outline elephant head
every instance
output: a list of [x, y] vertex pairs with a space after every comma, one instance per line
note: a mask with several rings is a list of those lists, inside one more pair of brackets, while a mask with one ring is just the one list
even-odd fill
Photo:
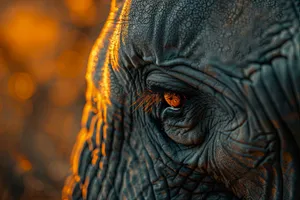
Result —
[[298, 0], [162, 0], [127, 0], [112, 2], [111, 11], [105, 26], [92, 51], [86, 77], [88, 85], [82, 127], [72, 154], [72, 171], [66, 182], [63, 192], [63, 199], [232, 199], [295, 200], [300, 199], [300, 165], [299, 161], [300, 129], [300, 5]]

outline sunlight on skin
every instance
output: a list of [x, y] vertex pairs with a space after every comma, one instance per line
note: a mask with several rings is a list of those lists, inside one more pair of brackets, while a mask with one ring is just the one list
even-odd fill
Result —
[[[121, 13], [120, 18], [116, 23], [117, 23], [116, 28], [112, 37], [111, 42], [111, 49], [108, 50], [109, 54], [109, 57], [111, 57], [111, 63], [113, 70], [118, 71], [119, 71], [119, 53], [118, 53], [120, 49], [120, 42], [119, 38], [122, 38], [122, 42], [125, 43], [124, 38], [126, 38], [128, 34], [128, 23], [123, 23], [129, 21], [129, 17], [130, 7], [130, 2], [124, 6]], [[122, 28], [122, 33], [121, 31]]]
[[[88, 132], [86, 128], [83, 127], [87, 120], [89, 115], [90, 111], [99, 116], [99, 120], [104, 122], [103, 133], [103, 139], [105, 139], [107, 134], [106, 131], [107, 127], [106, 118], [102, 119], [102, 116], [106, 116], [107, 106], [111, 105], [110, 99], [110, 83], [108, 59], [106, 59], [102, 68], [101, 76], [102, 76], [98, 86], [94, 85], [93, 81], [95, 73], [100, 73], [96, 71], [97, 67], [99, 51], [106, 45], [104, 39], [109, 33], [110, 35], [109, 31], [114, 24], [113, 24], [108, 20], [104, 26], [101, 33], [94, 46], [91, 52], [87, 69], [86, 79], [87, 83], [86, 103], [82, 120], [82, 129], [78, 136], [77, 141], [74, 147], [71, 158], [72, 166], [72, 170], [76, 177], [80, 179], [79, 175], [79, 161], [81, 154], [81, 152], [86, 142], [93, 134], [93, 129]], [[97, 134], [97, 143], [98, 149], [102, 144], [101, 151], [102, 155], [106, 156], [105, 143], [101, 141], [101, 137], [100, 134]], [[110, 13], [108, 18], [114, 18], [118, 10], [116, 3], [113, 0], [111, 7]], [[71, 187], [77, 182], [74, 177], [69, 180], [73, 182], [69, 184], [63, 189], [67, 195], [71, 191]], [[97, 102], [97, 108], [93, 107], [93, 102]], [[100, 109], [103, 113], [97, 113]], [[97, 96], [93, 96], [96, 92]], [[100, 92], [98, 88], [95, 88], [99, 86]]]
[[[287, 142], [293, 143], [285, 136], [280, 116], [275, 115], [270, 118], [270, 125], [264, 122], [266, 113], [255, 113], [261, 108], [260, 101], [267, 109], [267, 115], [272, 115], [275, 110], [264, 95], [273, 90], [270, 86], [275, 84], [271, 78], [261, 79], [251, 78], [254, 94], [248, 91], [246, 96], [240, 89], [248, 80], [240, 74], [240, 69], [231, 74], [224, 59], [218, 64], [211, 64], [211, 68], [202, 68], [202, 63], [187, 56], [183, 57], [192, 60], [191, 62], [162, 64], [165, 58], [163, 53], [151, 60], [158, 67], [170, 66], [166, 70], [166, 78], [146, 76], [148, 71], [137, 71], [131, 74], [130, 64], [121, 61], [123, 48], [128, 51], [131, 44], [135, 47], [131, 52], [144, 54], [153, 50], [160, 52], [163, 43], [160, 38], [161, 29], [155, 29], [152, 42], [143, 46], [143, 41], [147, 41], [146, 33], [147, 29], [136, 29], [134, 25], [129, 35], [128, 21], [139, 19], [139, 16], [144, 17], [145, 10], [139, 8], [147, 7], [139, 2], [132, 7], [132, 18], [128, 18], [132, 2], [128, 0], [122, 10], [113, 12], [115, 5], [112, 6], [110, 17], [91, 54], [87, 75], [88, 89], [86, 96], [87, 102], [83, 118], [83, 126], [74, 151], [73, 165], [75, 170], [66, 187], [74, 188], [68, 193], [63, 193], [70, 198], [81, 195], [83, 199], [95, 196], [107, 196], [116, 186], [121, 188], [119, 193], [130, 198], [143, 193], [145, 187], [139, 188], [139, 181], [149, 183], [144, 187], [154, 186], [148, 196], [156, 195], [157, 199], [167, 198], [173, 194], [184, 195], [189, 198], [191, 194], [181, 194], [171, 186], [176, 185], [185, 186], [186, 182], [181, 182], [180, 178], [199, 176], [191, 182], [206, 183], [205, 177], [213, 182], [212, 189], [199, 186], [203, 199], [214, 199], [218, 196], [223, 199], [251, 198], [260, 199], [264, 196], [269, 199], [276, 199], [280, 196], [294, 196], [289, 191], [295, 190], [297, 183], [292, 177], [298, 177], [297, 171], [298, 163], [293, 164], [293, 149], [288, 147]], [[144, 89], [150, 81], [157, 82], [161, 79], [166, 80], [157, 84], [159, 88], [157, 94], [163, 92], [164, 101], [150, 116], [145, 112], [132, 112], [130, 98], [135, 97], [134, 92]], [[217, 57], [232, 51], [230, 45], [224, 50], [216, 45], [204, 44], [205, 59], [216, 52]], [[166, 92], [173, 86], [166, 83], [175, 82], [179, 90], [189, 90], [188, 86], [194, 87], [192, 91], [185, 93]], [[254, 35], [247, 36], [238, 32], [237, 39], [238, 49], [242, 49], [244, 38], [255, 40]], [[136, 101], [137, 107], [150, 100], [156, 101], [156, 94], [150, 92], [140, 99], [147, 101]], [[169, 39], [176, 30], [177, 16], [168, 16], [174, 24], [169, 23], [171, 32], [163, 39]], [[248, 9], [245, 16], [240, 17], [241, 26], [244, 27], [244, 19], [251, 22], [252, 9]], [[189, 34], [199, 33], [194, 31], [202, 21], [198, 21], [194, 27], [189, 25], [185, 31]], [[120, 75], [125, 75], [127, 85], [119, 90], [113, 90], [122, 83]], [[188, 174], [183, 173], [177, 176], [178, 171], [185, 167], [189, 170], [196, 169]], [[130, 88], [132, 80], [136, 83], [143, 83], [146, 79], [145, 85]], [[209, 43], [211, 41], [205, 39], [207, 35], [203, 33], [197, 40]], [[182, 35], [182, 49], [190, 45], [183, 45], [190, 37]], [[213, 17], [207, 21], [208, 25], [210, 20], [222, 21], [223, 16]], [[191, 95], [186, 107], [175, 109], [183, 105], [183, 101]], [[132, 124], [129, 112], [133, 119], [141, 119], [141, 123]], [[277, 152], [278, 136], [282, 136], [280, 146], [281, 150]], [[189, 186], [188, 192], [198, 191], [195, 186]], [[262, 70], [263, 75], [270, 77], [271, 72]], [[193, 6], [187, 8], [185, 15], [193, 11]], [[140, 177], [144, 172], [154, 170], [158, 174], [145, 172], [145, 177]], [[76, 176], [83, 178], [80, 182], [73, 182]], [[120, 99], [129, 93], [129, 101]], [[177, 177], [173, 180], [169, 179], [172, 172]], [[126, 194], [127, 189], [136, 190], [131, 194]], [[207, 28], [208, 33], [218, 32], [213, 29]], [[118, 182], [123, 173], [126, 180]], [[120, 157], [129, 162], [115, 161]], [[216, 27], [223, 30], [223, 22]], [[128, 118], [131, 127], [125, 127]], [[243, 80], [235, 85], [235, 79]], [[274, 92], [274, 98], [282, 94]], [[120, 165], [125, 171], [117, 171]], [[152, 9], [157, 9], [155, 0]], [[126, 141], [126, 146], [122, 147], [122, 141]], [[147, 26], [151, 29], [160, 25]], [[197, 193], [193, 199], [200, 199]], [[234, 20], [236, 13], [229, 17]], [[218, 34], [209, 38], [219, 38]], [[143, 161], [150, 166], [145, 168]], [[124, 70], [120, 67], [118, 63], [122, 63]], [[277, 109], [284, 114], [284, 109]], [[232, 4], [240, 8], [240, 4]], [[127, 57], [133, 61], [135, 57]], [[110, 194], [118, 196], [118, 192]], [[235, 40], [236, 36], [229, 36]], [[228, 40], [224, 45], [232, 42]], [[233, 67], [240, 67], [234, 63]], [[277, 136], [274, 131], [280, 132]], [[281, 155], [280, 151], [287, 152]], [[141, 46], [139, 51], [137, 43]], [[267, 89], [262, 88], [263, 83]], [[178, 8], [183, 6], [178, 3]], [[282, 176], [282, 171], [287, 174]], [[252, 45], [256, 48], [256, 42]]]

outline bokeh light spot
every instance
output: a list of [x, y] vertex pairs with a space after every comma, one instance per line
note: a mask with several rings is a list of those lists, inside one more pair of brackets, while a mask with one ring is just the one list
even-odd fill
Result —
[[4, 16], [4, 23], [0, 29], [3, 35], [4, 41], [15, 55], [21, 59], [31, 59], [43, 56], [48, 53], [52, 52], [58, 43], [60, 32], [59, 25], [57, 21], [54, 17], [46, 15], [46, 13], [41, 12], [39, 9], [32, 6], [18, 5], [7, 10]]
[[8, 86], [9, 88], [9, 92], [12, 96], [16, 97], [21, 100], [26, 100], [30, 98], [31, 98], [35, 91], [36, 87], [36, 86], [30, 75], [27, 73], [15, 73], [10, 77]]
[[81, 13], [87, 12], [90, 7], [92, 7], [93, 4], [93, 0], [65, 0], [65, 3], [68, 8], [74, 12]]
[[84, 64], [83, 59], [81, 55], [75, 51], [64, 51], [60, 57], [59, 57], [57, 65], [57, 71], [59, 76], [63, 78], [74, 78], [78, 76], [83, 70], [85, 65]]
[[59, 106], [66, 106], [71, 104], [75, 101], [78, 96], [78, 94], [81, 90], [75, 85], [73, 81], [59, 80], [54, 83], [49, 92], [49, 98], [54, 105]]
[[19, 164], [20, 169], [24, 172], [30, 171], [32, 169], [32, 165], [31, 163], [24, 155], [18, 154], [16, 157], [17, 160]]
[[78, 25], [83, 25], [83, 26], [87, 25], [91, 25], [95, 23], [96, 23], [96, 17], [97, 15], [93, 0], [66, 0], [64, 1], [66, 6], [69, 10], [70, 14], [70, 17], [73, 22], [74, 23]]
[[[7, 166], [0, 173], [0, 200], [2, 196], [2, 186], [8, 187], [8, 193], [19, 194], [20, 198], [15, 199], [46, 200], [60, 199], [62, 186], [69, 170], [69, 158], [79, 130], [81, 126], [82, 109], [84, 105], [84, 92], [86, 87], [84, 78], [90, 51], [98, 35], [108, 16], [110, 7], [110, 0], [62, 0], [58, 1], [28, 0], [4, 0], [0, 9], [0, 106], [0, 134], [2, 138], [0, 145], [0, 156], [5, 152], [14, 152], [0, 160], [0, 167]], [[1, 178], [8, 174], [10, 178]]]

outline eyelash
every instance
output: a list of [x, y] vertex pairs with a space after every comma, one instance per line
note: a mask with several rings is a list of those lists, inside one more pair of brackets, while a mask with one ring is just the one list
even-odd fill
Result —
[[155, 92], [151, 90], [146, 90], [146, 91], [142, 93], [138, 99], [131, 105], [134, 106], [135, 106], [135, 110], [139, 109], [140, 108], [144, 108], [142, 109], [146, 112], [151, 112], [154, 105], [157, 105], [163, 101], [163, 93], [159, 92]]

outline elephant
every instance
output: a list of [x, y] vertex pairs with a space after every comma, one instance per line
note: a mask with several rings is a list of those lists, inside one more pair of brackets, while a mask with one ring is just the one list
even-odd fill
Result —
[[294, 0], [112, 0], [110, 14], [91, 52], [86, 75], [87, 84], [86, 101], [82, 119], [82, 126], [71, 156], [71, 169], [62, 192], [62, 199], [192, 199], [223, 200], [235, 199], [270, 200], [300, 200], [300, 158], [299, 154], [300, 136], [300, 0]]

